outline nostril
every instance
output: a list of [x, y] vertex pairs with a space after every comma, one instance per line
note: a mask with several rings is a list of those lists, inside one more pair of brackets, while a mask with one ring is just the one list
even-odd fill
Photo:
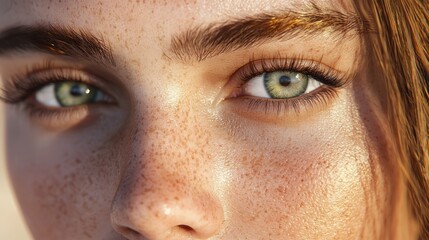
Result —
[[[143, 235], [139, 232], [129, 227], [128, 227], [122, 226], [124, 227], [117, 227], [116, 230], [128, 239], [140, 239], [142, 236]], [[177, 225], [175, 228], [177, 232], [181, 232], [191, 236], [196, 235], [197, 233], [195, 230], [195, 229], [188, 225]]]
[[177, 227], [186, 232], [191, 234], [195, 233], [195, 230], [191, 227], [187, 225], [178, 225]]
[[141, 235], [140, 233], [131, 228], [127, 227], [118, 227], [117, 230], [120, 233], [128, 239], [136, 239], [140, 237]]

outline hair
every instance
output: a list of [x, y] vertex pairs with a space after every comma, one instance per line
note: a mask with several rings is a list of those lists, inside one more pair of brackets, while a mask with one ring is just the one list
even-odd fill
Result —
[[372, 31], [367, 37], [368, 43], [383, 74], [385, 86], [387, 90], [387, 114], [399, 156], [399, 163], [406, 180], [409, 206], [421, 228], [420, 239], [429, 239], [429, 0], [386, 0], [364, 1], [356, 0], [355, 4], [358, 11], [364, 19], [370, 23]]

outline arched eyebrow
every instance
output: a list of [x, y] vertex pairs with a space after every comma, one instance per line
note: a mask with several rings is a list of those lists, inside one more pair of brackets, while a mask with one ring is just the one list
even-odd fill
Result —
[[[195, 27], [172, 36], [169, 50], [164, 52], [165, 56], [186, 62], [195, 61], [202, 61], [220, 54], [243, 48], [257, 46], [270, 41], [287, 40], [296, 37], [310, 37], [325, 30], [331, 33], [333, 37], [340, 37], [352, 32], [361, 33], [369, 30], [368, 23], [355, 14], [322, 9], [313, 4], [311, 10], [305, 12], [283, 11], [276, 13], [266, 13], [209, 25], [204, 27]], [[80, 29], [76, 30], [70, 27], [47, 25], [39, 25], [29, 26], [25, 25], [12, 27], [0, 33], [0, 55], [12, 52], [18, 52], [35, 51], [54, 55], [67, 56], [104, 64], [115, 66], [115, 62], [110, 46], [101, 35], [97, 36], [89, 32]]]
[[113, 56], [110, 46], [106, 42], [101, 36], [95, 36], [95, 35], [83, 30], [77, 30], [67, 27], [48, 25], [35, 25], [33, 26], [21, 25], [17, 26], [11, 27], [0, 33], [0, 55], [4, 55], [13, 52], [26, 52], [31, 51], [44, 53], [54, 55], [73, 57], [78, 59], [82, 59], [103, 64], [107, 64], [115, 66], [115, 62]]
[[364, 32], [369, 31], [369, 24], [354, 13], [344, 13], [332, 10], [322, 9], [313, 4], [311, 8], [306, 12], [284, 11], [273, 13], [266, 13], [209, 25], [204, 27], [200, 26], [192, 28], [173, 36], [171, 40], [170, 47], [164, 54], [171, 59], [178, 59], [184, 62], [202, 61], [220, 54], [244, 48], [257, 46], [272, 41], [285, 41], [296, 37], [309, 38], [318, 33], [325, 32], [331, 33], [333, 38], [341, 39], [349, 33], [353, 32], [357, 35]]

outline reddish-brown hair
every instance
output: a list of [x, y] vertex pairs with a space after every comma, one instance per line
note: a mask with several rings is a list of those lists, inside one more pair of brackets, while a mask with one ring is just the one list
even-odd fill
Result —
[[429, 0], [385, 0], [363, 1], [357, 0], [356, 5], [359, 12], [371, 25], [372, 31], [368, 36], [367, 40], [384, 75], [384, 80], [387, 91], [387, 100], [388, 116], [392, 131], [395, 136], [399, 157], [399, 161], [407, 182], [410, 207], [419, 223], [421, 230], [420, 239], [429, 239]]

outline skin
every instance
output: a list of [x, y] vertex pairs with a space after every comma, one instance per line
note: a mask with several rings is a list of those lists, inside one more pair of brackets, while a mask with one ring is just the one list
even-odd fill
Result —
[[[101, 89], [110, 94], [117, 104], [108, 106], [97, 106], [76, 110], [73, 114], [50, 117], [33, 117], [16, 104], [8, 104], [5, 110], [8, 165], [13, 184], [28, 225], [35, 239], [345, 239], [415, 239], [417, 231], [407, 207], [404, 184], [395, 159], [385, 117], [383, 97], [384, 91], [369, 53], [362, 45], [361, 36], [355, 34], [336, 42], [330, 32], [307, 38], [298, 37], [284, 41], [270, 41], [259, 46], [228, 52], [200, 62], [185, 63], [165, 55], [172, 37], [191, 26], [198, 26], [277, 9], [305, 9], [305, 1], [131, 1], [127, 4], [104, 1], [34, 1], [0, 2], [9, 9], [0, 13], [0, 30], [18, 24], [51, 23], [85, 29], [103, 36], [111, 46], [117, 65], [103, 68], [113, 77]], [[273, 113], [263, 114], [257, 109], [248, 110], [242, 98], [226, 99], [231, 93], [230, 76], [253, 57], [274, 56], [279, 53], [320, 60], [325, 65], [355, 77], [324, 103], [319, 102], [296, 113], [292, 111], [279, 115]], [[15, 74], [25, 72], [26, 66], [50, 59], [63, 66], [79, 69], [89, 63], [38, 53], [22, 53], [0, 57], [0, 75], [3, 83]], [[351, 1], [317, 1], [320, 6], [344, 12], [354, 12]]]

